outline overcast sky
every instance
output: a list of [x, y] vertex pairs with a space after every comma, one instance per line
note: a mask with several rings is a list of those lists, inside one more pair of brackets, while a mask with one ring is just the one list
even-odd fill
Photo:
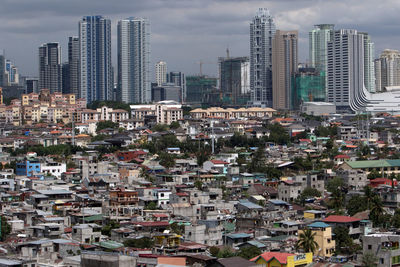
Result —
[[249, 0], [245, 1], [237, 0], [0, 0], [0, 48], [5, 50], [7, 58], [12, 59], [19, 68], [22, 75], [38, 76], [38, 47], [44, 42], [60, 42], [63, 50], [63, 60], [66, 61], [67, 37], [78, 34], [78, 22], [83, 15], [102, 15], [112, 20], [113, 65], [116, 66], [116, 30], [117, 20], [132, 16], [147, 17], [151, 24], [151, 62], [153, 68], [156, 61], [163, 60], [167, 62], [169, 71], [182, 71], [188, 74], [195, 74], [199, 72], [199, 66], [197, 62], [201, 60], [208, 63], [203, 65], [203, 72], [210, 75], [216, 75], [217, 56], [224, 56], [229, 45], [230, 56], [249, 56], [249, 23], [259, 7], [266, 7], [274, 17], [277, 29], [286, 30], [299, 30], [299, 60], [304, 63], [308, 58], [308, 32], [314, 24], [330, 23], [335, 24], [337, 28], [353, 28], [370, 33], [376, 48], [376, 56], [385, 48], [400, 49], [400, 25], [399, 21], [400, 0], [277, 0], [267, 1]]

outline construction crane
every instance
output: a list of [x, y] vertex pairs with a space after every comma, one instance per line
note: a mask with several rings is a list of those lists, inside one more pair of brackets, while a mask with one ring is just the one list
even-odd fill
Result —
[[203, 64], [218, 64], [218, 62], [205, 62], [201, 60], [195, 63], [198, 64], [199, 64], [200, 70], [200, 76], [203, 76]]

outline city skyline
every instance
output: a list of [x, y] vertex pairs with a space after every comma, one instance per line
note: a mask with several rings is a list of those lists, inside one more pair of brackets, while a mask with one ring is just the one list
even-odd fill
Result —
[[[327, 3], [311, 1], [296, 1], [296, 6], [291, 5], [291, 1], [253, 1], [249, 2], [235, 1], [192, 1], [188, 3], [169, 1], [167, 2], [133, 3], [129, 1], [119, 1], [120, 5], [98, 1], [95, 7], [88, 1], [81, 2], [55, 3], [43, 0], [40, 4], [27, 1], [4, 3], [0, 12], [3, 22], [0, 32], [4, 36], [1, 48], [6, 50], [6, 57], [12, 59], [22, 75], [38, 76], [36, 50], [39, 45], [45, 42], [60, 42], [63, 52], [63, 63], [67, 60], [66, 52], [68, 37], [77, 35], [78, 28], [77, 23], [84, 14], [99, 14], [110, 18], [112, 22], [112, 42], [113, 66], [116, 67], [116, 24], [118, 20], [131, 16], [147, 17], [152, 23], [152, 54], [151, 65], [160, 60], [168, 62], [169, 70], [181, 70], [188, 74], [199, 74], [199, 60], [217, 62], [218, 56], [222, 56], [228, 45], [232, 56], [249, 56], [248, 26], [255, 11], [260, 7], [268, 8], [275, 21], [277, 28], [283, 30], [299, 30], [299, 61], [304, 63], [308, 56], [308, 32], [314, 24], [329, 23], [335, 24], [336, 28], [356, 28], [369, 33], [375, 45], [375, 58], [386, 48], [397, 49], [398, 37], [389, 34], [398, 26], [390, 24], [394, 21], [396, 11], [399, 4], [387, 1], [371, 9], [372, 1], [363, 1], [363, 6], [357, 6], [361, 1], [331, 1]], [[204, 73], [216, 76], [217, 64], [203, 64]], [[35, 19], [33, 22], [23, 16], [29, 10], [30, 17]], [[385, 16], [379, 16], [380, 12], [385, 12]], [[390, 4], [391, 9], [383, 8]], [[354, 6], [350, 10], [347, 6]]]

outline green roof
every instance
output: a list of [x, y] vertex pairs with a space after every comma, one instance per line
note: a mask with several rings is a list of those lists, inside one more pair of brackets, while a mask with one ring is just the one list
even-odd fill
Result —
[[397, 160], [388, 160], [382, 159], [384, 160], [373, 160], [353, 161], [347, 161], [346, 164], [348, 164], [351, 168], [355, 169], [372, 168], [392, 167], [400, 167], [400, 160], [396, 159]]
[[103, 219], [103, 215], [101, 214], [96, 214], [98, 215], [93, 215], [88, 217], [84, 217], [84, 221], [86, 222], [90, 222], [101, 221]]
[[94, 243], [92, 244], [103, 248], [110, 249], [117, 249], [122, 247], [125, 246], [121, 243], [109, 240], [110, 241], [105, 241]]

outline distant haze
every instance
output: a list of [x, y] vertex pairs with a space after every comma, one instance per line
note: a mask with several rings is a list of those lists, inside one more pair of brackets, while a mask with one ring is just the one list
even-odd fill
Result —
[[274, 17], [278, 30], [299, 30], [299, 62], [305, 62], [308, 58], [308, 31], [316, 24], [328, 23], [335, 24], [337, 28], [353, 28], [370, 33], [375, 46], [376, 56], [385, 48], [400, 49], [400, 25], [398, 17], [400, 13], [400, 1], [392, 0], [373, 1], [369, 0], [279, 0], [272, 1], [210, 0], [44, 0], [1, 0], [0, 17], [0, 48], [5, 50], [7, 58], [11, 59], [19, 69], [22, 75], [38, 76], [38, 47], [44, 42], [60, 42], [63, 50], [63, 61], [66, 61], [67, 41], [68, 36], [78, 35], [78, 22], [83, 15], [102, 15], [112, 20], [113, 63], [116, 67], [116, 25], [118, 20], [132, 16], [149, 18], [151, 25], [151, 68], [154, 73], [154, 63], [160, 60], [167, 61], [169, 71], [182, 71], [189, 75], [199, 73], [199, 60], [204, 61], [203, 72], [213, 76], [217, 74], [217, 57], [226, 55], [226, 48], [229, 47], [231, 56], [249, 56], [249, 23], [259, 7], [266, 7]]

